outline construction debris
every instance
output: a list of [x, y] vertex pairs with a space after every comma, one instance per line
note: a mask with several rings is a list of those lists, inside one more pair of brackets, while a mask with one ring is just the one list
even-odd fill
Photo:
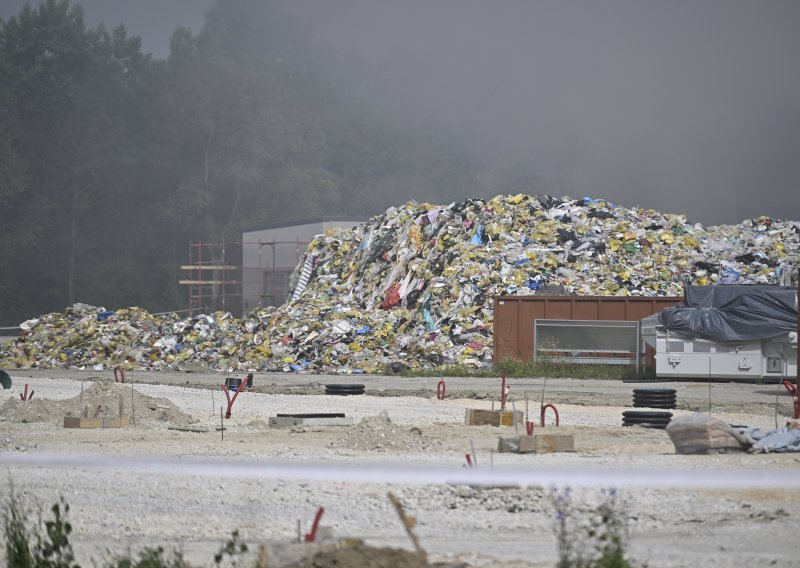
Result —
[[287, 306], [254, 310], [241, 320], [220, 312], [183, 318], [175, 314], [156, 316], [136, 307], [113, 311], [78, 303], [63, 314], [49, 314], [23, 323], [20, 339], [0, 348], [0, 362], [19, 367], [76, 367], [80, 368], [175, 369], [199, 363], [218, 370], [365, 373], [397, 368], [433, 368], [443, 365], [492, 366], [493, 297], [500, 294], [526, 295], [556, 289], [568, 294], [665, 296], [680, 295], [685, 281], [695, 284], [777, 284], [800, 253], [800, 223], [762, 217], [731, 226], [704, 227], [678, 215], [615, 205], [603, 200], [520, 195], [468, 200], [444, 206], [408, 202], [352, 229], [332, 229], [312, 241], [302, 262], [304, 290], [297, 289]]
[[331, 446], [336, 447], [369, 452], [382, 452], [411, 451], [428, 452], [441, 447], [441, 441], [430, 438], [422, 429], [416, 426], [410, 427], [394, 423], [385, 411], [379, 415], [365, 417], [357, 424], [349, 428], [341, 435], [331, 442]]
[[800, 452], [800, 426], [796, 423], [789, 423], [786, 427], [764, 431], [744, 426], [731, 426], [719, 419], [696, 413], [691, 415], [675, 418], [666, 429], [679, 454], [703, 454], [736, 451], [747, 451], [751, 453], [773, 453]]
[[800, 452], [800, 429], [790, 424], [785, 427], [764, 432], [756, 428], [744, 428], [738, 430], [752, 445], [750, 453], [771, 453]]
[[422, 547], [414, 529], [417, 523], [415, 518], [407, 514], [403, 505], [399, 499], [390, 491], [387, 494], [390, 500], [403, 524], [406, 531], [414, 546], [421, 564], [424, 566], [428, 564], [426, 551]]
[[[411, 551], [386, 547], [375, 547], [367, 545], [357, 539], [345, 539], [338, 542], [315, 544], [304, 543], [295, 545], [283, 543], [267, 547], [265, 556], [267, 560], [263, 565], [284, 568], [332, 568], [342, 566], [357, 566], [367, 568], [426, 568], [432, 565], [419, 558], [419, 555]], [[280, 559], [289, 557], [292, 553], [300, 559], [290, 563], [281, 562]]]
[[750, 447], [751, 443], [735, 429], [719, 418], [714, 418], [698, 413], [673, 418], [667, 427], [666, 431], [674, 445], [677, 454], [702, 454], [745, 451]]

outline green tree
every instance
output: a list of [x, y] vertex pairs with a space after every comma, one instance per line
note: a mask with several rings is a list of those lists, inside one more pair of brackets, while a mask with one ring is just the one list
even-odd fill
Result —
[[4, 111], [13, 153], [0, 150], [5, 158], [2, 163], [16, 163], [5, 177], [27, 182], [5, 185], [2, 193], [25, 194], [14, 203], [14, 215], [28, 226], [32, 236], [13, 248], [18, 256], [18, 274], [23, 275], [27, 288], [17, 292], [28, 300], [17, 304], [24, 310], [33, 302], [46, 309], [63, 309], [64, 305], [91, 295], [90, 285], [101, 275], [91, 273], [93, 262], [110, 251], [119, 222], [111, 212], [123, 210], [131, 190], [129, 173], [137, 167], [136, 130], [139, 123], [136, 114], [137, 80], [150, 61], [141, 52], [138, 38], [129, 38], [122, 26], [109, 33], [103, 28], [86, 29], [81, 7], [49, 0], [34, 8], [26, 4], [19, 14], [2, 23], [0, 57], [5, 87], [10, 91], [13, 105]]
[[336, 212], [342, 208], [338, 181], [328, 168], [330, 156], [329, 136], [325, 129], [327, 111], [322, 88], [309, 73], [307, 34], [278, 1], [219, 1], [211, 7], [203, 30], [196, 36], [179, 27], [172, 36], [166, 90], [177, 140], [176, 144], [183, 152], [177, 161], [183, 168], [183, 176], [174, 189], [165, 197], [162, 218], [183, 227], [187, 234], [202, 225], [204, 238], [235, 238], [245, 226], [282, 219]]
[[422, 201], [448, 200], [496, 189], [521, 190], [516, 179], [482, 167], [458, 141], [440, 133], [422, 117], [408, 117], [402, 125], [352, 89], [352, 76], [369, 76], [362, 62], [338, 57], [312, 45], [308, 29], [278, 0], [218, 0], [208, 11], [204, 27], [196, 34], [181, 26], [172, 33], [169, 58], [160, 62], [142, 53], [138, 38], [128, 36], [124, 27], [87, 29], [81, 8], [64, 0], [47, 0], [35, 7], [28, 5], [6, 22], [0, 21], [0, 203], [5, 217], [0, 236], [0, 326], [82, 301], [111, 308], [138, 305], [157, 311], [181, 307], [177, 268], [185, 263], [189, 240], [235, 240], [246, 227], [325, 215], [348, 214], [370, 216], [410, 196]]

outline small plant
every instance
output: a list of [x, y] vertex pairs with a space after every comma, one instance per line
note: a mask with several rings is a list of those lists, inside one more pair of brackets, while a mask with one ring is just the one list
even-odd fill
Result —
[[238, 566], [238, 557], [248, 552], [248, 547], [241, 539], [238, 530], [234, 530], [231, 535], [231, 537], [220, 549], [215, 555], [214, 560], [216, 565], [220, 566], [226, 556], [230, 557], [231, 561], [234, 566]]
[[604, 490], [602, 502], [587, 515], [579, 513], [573, 501], [570, 489], [566, 489], [560, 492], [554, 489], [551, 494], [551, 500], [556, 512], [554, 531], [556, 536], [559, 555], [558, 568], [632, 568], [636, 565], [626, 558], [625, 550], [628, 539], [628, 516], [627, 505], [615, 489]]
[[182, 554], [174, 551], [171, 558], [166, 558], [162, 547], [146, 548], [140, 552], [138, 559], [135, 560], [129, 556], [116, 558], [110, 568], [190, 568], [190, 565], [184, 561]]
[[[47, 538], [43, 540], [37, 536], [37, 553], [41, 551], [42, 561], [38, 566], [53, 568], [68, 568], [79, 567], [74, 562], [74, 554], [71, 543], [69, 541], [69, 536], [72, 532], [72, 527], [66, 518], [69, 512], [69, 506], [61, 496], [60, 502], [53, 505], [51, 509], [54, 519], [44, 522]], [[63, 516], [61, 511], [63, 506]]]
[[31, 541], [27, 526], [25, 522], [26, 512], [15, 491], [11, 484], [9, 496], [4, 504], [2, 520], [5, 537], [5, 544], [6, 560], [9, 566], [26, 568], [34, 566], [34, 557], [31, 548]]
[[45, 537], [37, 533], [34, 539], [31, 535], [30, 529], [25, 520], [28, 516], [26, 508], [16, 495], [13, 485], [11, 485], [9, 496], [4, 505], [2, 521], [6, 537], [5, 547], [8, 565], [17, 568], [79, 568], [78, 564], [74, 563], [75, 557], [69, 538], [73, 528], [67, 519], [69, 508], [62, 496], [59, 503], [54, 504], [51, 508], [53, 519], [42, 522], [40, 516], [39, 523], [44, 525]]
[[574, 520], [574, 512], [572, 508], [571, 493], [571, 489], [567, 488], [563, 492], [559, 492], [553, 489], [551, 496], [552, 502], [556, 511], [556, 516], [554, 530], [556, 535], [559, 557], [558, 568], [568, 568], [574, 565], [577, 561], [578, 555], [575, 550], [573, 529], [571, 525]]

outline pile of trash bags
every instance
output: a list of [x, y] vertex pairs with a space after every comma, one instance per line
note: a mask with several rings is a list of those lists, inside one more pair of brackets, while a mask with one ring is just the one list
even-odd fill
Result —
[[765, 432], [757, 428], [743, 427], [735, 428], [751, 446], [750, 453], [777, 453], [800, 452], [800, 423], [794, 422], [782, 428], [771, 429]]
[[179, 369], [193, 362], [224, 371], [272, 371], [367, 373], [457, 365], [480, 368], [492, 366], [493, 304], [495, 296], [541, 294], [681, 296], [684, 284], [777, 284], [785, 278], [800, 250], [800, 223], [763, 217], [730, 225], [708, 227], [688, 222], [686, 216], [618, 206], [601, 199], [519, 195], [472, 199], [443, 206], [410, 201], [351, 229], [333, 229], [313, 239], [294, 275], [295, 293], [285, 306], [255, 310], [240, 319], [221, 313], [180, 318], [177, 314], [152, 315], [138, 308], [111, 311], [79, 304], [61, 314], [51, 314], [22, 323], [23, 336], [0, 352], [0, 362], [26, 367], [121, 367], [143, 369]]

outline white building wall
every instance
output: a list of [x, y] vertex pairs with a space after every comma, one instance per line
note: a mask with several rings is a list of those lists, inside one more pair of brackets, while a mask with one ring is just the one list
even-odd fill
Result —
[[271, 305], [279, 305], [285, 302], [288, 296], [288, 280], [291, 273], [303, 258], [309, 242], [316, 236], [322, 234], [330, 227], [350, 228], [361, 224], [364, 220], [350, 219], [326, 218], [317, 220], [307, 221], [292, 225], [280, 226], [244, 232], [242, 238], [242, 306], [244, 315], [256, 308]]

